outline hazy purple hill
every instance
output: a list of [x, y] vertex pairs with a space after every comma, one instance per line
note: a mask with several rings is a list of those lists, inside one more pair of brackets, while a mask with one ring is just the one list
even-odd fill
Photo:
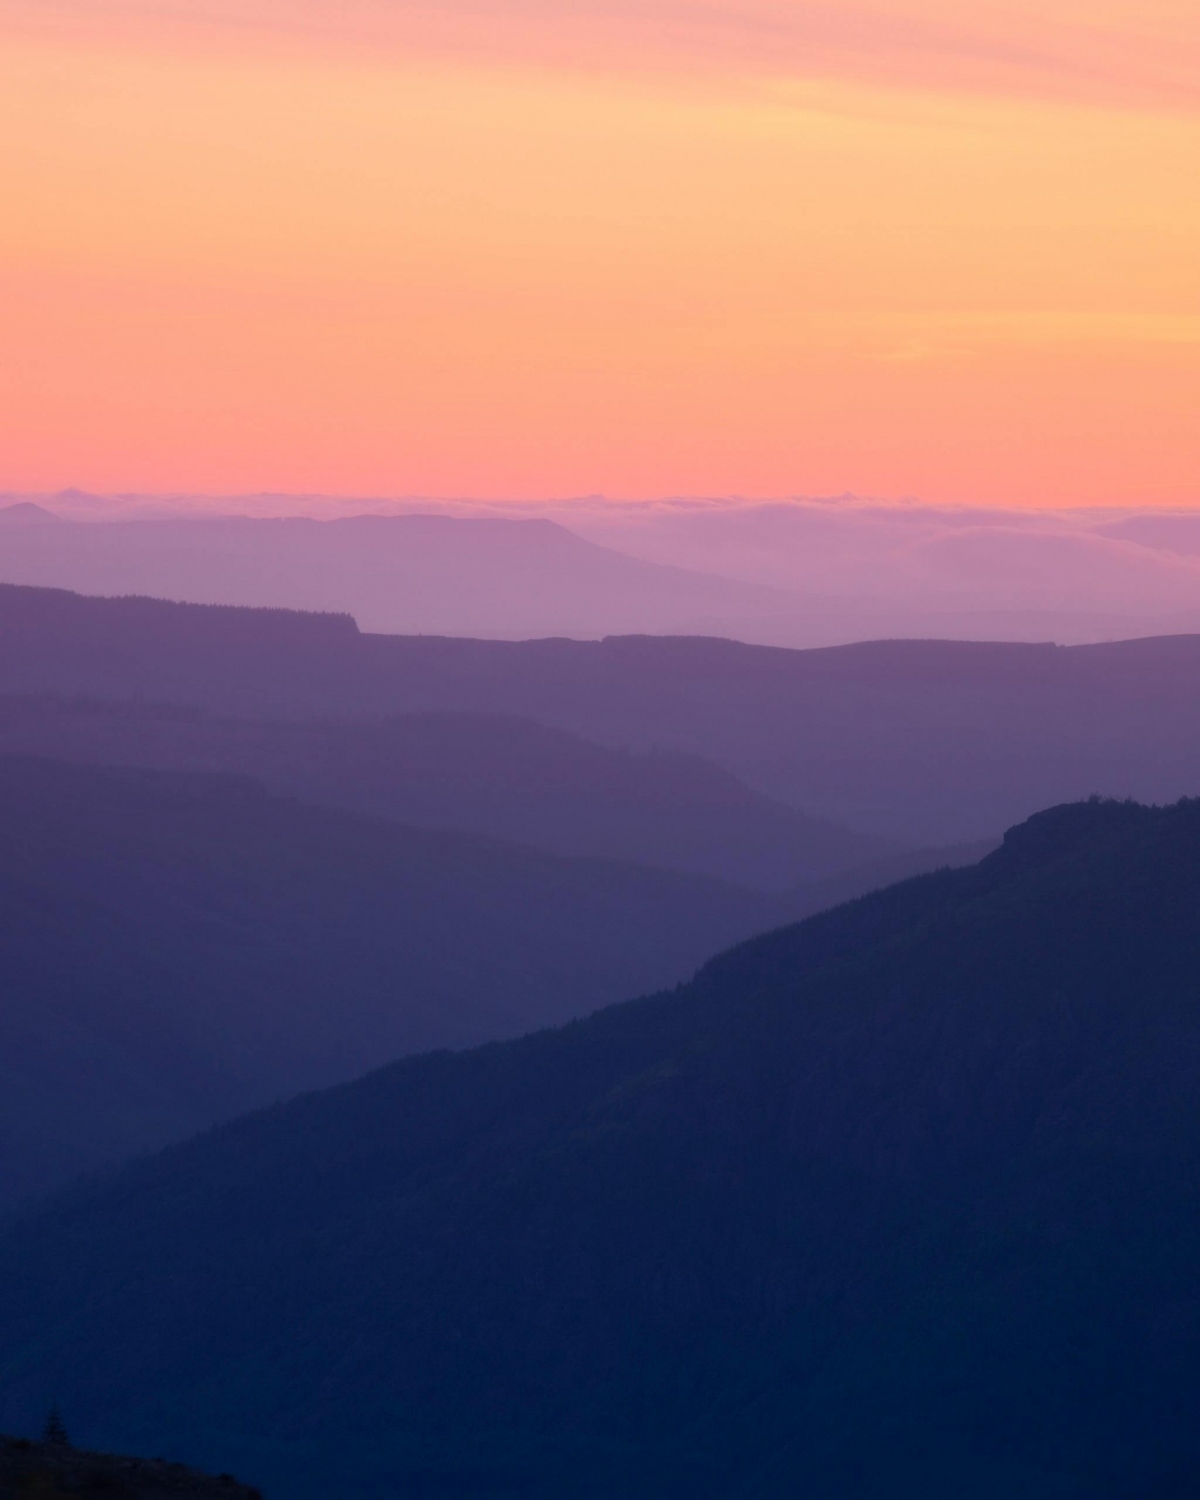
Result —
[[61, 518], [36, 503], [25, 501], [19, 501], [11, 504], [0, 506], [0, 527], [52, 524], [60, 523]]
[[355, 683], [361, 658], [359, 628], [350, 616], [282, 610], [185, 605], [141, 597], [93, 598], [69, 591], [0, 585], [0, 639], [6, 647], [0, 661], [0, 682], [6, 692], [57, 691], [124, 698], [143, 697], [266, 714], [291, 711], [298, 706], [328, 713], [364, 700]]
[[449, 828], [520, 842], [565, 855], [621, 859], [723, 879], [759, 889], [782, 892], [898, 854], [888, 842], [814, 819], [746, 787], [727, 771], [698, 757], [665, 751], [641, 753], [594, 744], [571, 734], [511, 716], [456, 713], [405, 715], [365, 724], [255, 722], [162, 705], [41, 697], [0, 699], [0, 752], [46, 755], [77, 762], [250, 775], [273, 790], [422, 827]]
[[49, 502], [71, 520], [55, 525], [0, 526], [0, 580], [105, 595], [141, 594], [184, 601], [353, 613], [364, 630], [510, 639], [563, 635], [585, 640], [630, 633], [705, 635], [802, 648], [882, 638], [926, 638], [1082, 642], [1188, 631], [1200, 627], [1200, 569], [1192, 558], [1150, 536], [1083, 525], [1077, 520], [901, 507], [783, 505], [706, 507], [561, 506], [556, 518], [405, 513], [275, 517], [180, 512], [133, 518], [96, 498], [62, 495]]
[[627, 863], [569, 859], [465, 834], [416, 829], [269, 796], [255, 783], [237, 778], [103, 769], [0, 756], [0, 1083], [0, 1203], [52, 1187], [73, 1173], [176, 1139], [243, 1110], [354, 1075], [406, 1053], [520, 1034], [686, 978], [720, 946], [787, 920], [795, 907], [727, 884]]
[[640, 560], [592, 542], [549, 520], [460, 519], [433, 515], [363, 516], [335, 520], [230, 518], [85, 522], [15, 530], [0, 548], [0, 578], [9, 583], [68, 588], [99, 595], [146, 595], [188, 602], [352, 613], [365, 630], [510, 638], [554, 634], [593, 639], [615, 630], [660, 633], [730, 630], [735, 623], [804, 613], [804, 602], [790, 593]]
[[1143, 546], [1166, 552], [1189, 556], [1200, 554], [1200, 516], [1193, 514], [1148, 514], [1133, 516], [1097, 527], [1098, 534], [1108, 537], [1136, 542]]

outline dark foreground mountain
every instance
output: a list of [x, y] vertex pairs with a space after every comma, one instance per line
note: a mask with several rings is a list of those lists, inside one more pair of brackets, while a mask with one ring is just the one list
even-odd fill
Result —
[[1054, 803], [1097, 793], [1162, 802], [1200, 790], [1200, 636], [1165, 637], [1080, 647], [911, 640], [802, 651], [750, 646], [714, 639], [637, 637], [515, 642], [360, 634], [350, 617], [176, 605], [150, 600], [99, 600], [56, 591], [0, 587], [0, 691], [21, 694], [49, 692], [193, 705], [246, 718], [328, 717], [362, 721], [400, 713], [458, 712], [517, 715], [611, 746], [678, 752], [713, 760], [754, 789], [820, 818], [919, 847], [975, 841]]
[[[403, 715], [372, 723], [278, 722], [220, 717], [176, 706], [45, 697], [0, 698], [0, 753], [38, 754], [84, 762], [247, 774], [272, 790], [421, 826], [449, 828], [525, 843], [560, 854], [629, 860], [778, 891], [835, 876], [894, 854], [888, 842], [810, 817], [748, 788], [725, 770], [697, 757], [664, 751], [638, 753], [595, 743], [512, 715], [453, 713]], [[923, 869], [939, 862], [924, 855]]]
[[787, 906], [729, 885], [624, 863], [564, 859], [470, 836], [408, 828], [269, 796], [254, 783], [226, 777], [104, 770], [17, 758], [0, 759], [0, 1202], [53, 1185], [75, 1171], [149, 1148], [300, 1090], [346, 1079], [411, 1051], [520, 1034], [686, 976], [725, 942], [777, 925]]
[[0, 1435], [0, 1500], [72, 1500], [76, 1497], [110, 1500], [263, 1500], [258, 1490], [225, 1473], [215, 1477], [172, 1461], [84, 1451], [62, 1443], [37, 1442]]
[[75, 1496], [96, 1500], [172, 1500], [262, 1500], [258, 1491], [225, 1473], [215, 1477], [161, 1458], [150, 1459], [84, 1451], [62, 1443], [35, 1442], [0, 1435], [0, 1500], [64, 1500]]
[[254, 1474], [277, 1494], [695, 1500], [904, 1497], [908, 1500], [1183, 1500], [1200, 1479], [1200, 1297], [1200, 802], [1161, 809], [1099, 803], [1059, 807], [1020, 826], [978, 867], [922, 877], [729, 951], [687, 986], [516, 1042], [407, 1060], [358, 1082], [241, 1120], [15, 1225], [0, 1242], [0, 1422], [30, 1424], [54, 1392], [89, 1442], [159, 1447]]

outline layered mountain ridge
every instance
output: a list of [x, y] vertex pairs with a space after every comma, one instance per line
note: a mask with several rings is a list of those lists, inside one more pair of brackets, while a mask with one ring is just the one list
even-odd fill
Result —
[[252, 720], [216, 715], [174, 705], [53, 697], [0, 697], [0, 754], [34, 754], [82, 763], [245, 775], [278, 793], [426, 828], [443, 828], [526, 844], [560, 855], [628, 860], [782, 893], [904, 853], [890, 842], [813, 818], [747, 787], [727, 771], [697, 756], [661, 750], [637, 752], [598, 744], [515, 715], [452, 712], [397, 715], [366, 722]]
[[247, 719], [327, 719], [361, 722], [397, 715], [450, 712], [517, 716], [612, 747], [700, 756], [770, 798], [857, 832], [920, 847], [980, 840], [1048, 805], [1096, 793], [1160, 803], [1195, 793], [1200, 739], [1200, 635], [1176, 636], [1079, 647], [945, 641], [884, 641], [804, 652], [700, 638], [499, 641], [362, 634], [349, 616], [180, 605], [151, 600], [93, 599], [61, 592], [0, 586], [0, 693], [73, 695], [186, 705]]

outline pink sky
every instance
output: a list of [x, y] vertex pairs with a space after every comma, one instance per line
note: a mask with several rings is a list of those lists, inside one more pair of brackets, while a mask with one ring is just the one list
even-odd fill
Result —
[[572, 493], [873, 493], [972, 503], [1174, 505], [1200, 501], [1200, 16], [1192, 0], [827, 4], [475, 0], [238, 0], [0, 0], [0, 273], [6, 358], [0, 365], [0, 487], [9, 489], [278, 490], [532, 497]]

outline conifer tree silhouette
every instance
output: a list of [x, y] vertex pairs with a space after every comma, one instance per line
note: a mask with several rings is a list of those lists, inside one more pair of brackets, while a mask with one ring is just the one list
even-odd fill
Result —
[[56, 1401], [53, 1403], [47, 1416], [43, 1432], [43, 1440], [46, 1444], [58, 1447], [66, 1447], [70, 1445], [67, 1430]]

